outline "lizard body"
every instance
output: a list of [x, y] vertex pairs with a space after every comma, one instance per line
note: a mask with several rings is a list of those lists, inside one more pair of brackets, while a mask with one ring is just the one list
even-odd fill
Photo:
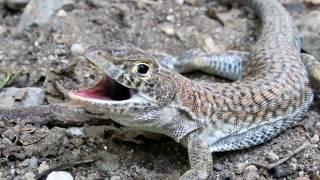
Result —
[[[234, 150], [246, 148], [266, 142], [301, 119], [313, 100], [313, 94], [309, 84], [307, 71], [301, 57], [299, 39], [290, 16], [284, 8], [275, 0], [238, 0], [253, 9], [258, 15], [262, 23], [262, 30], [258, 40], [249, 53], [241, 53], [207, 54], [197, 51], [191, 51], [170, 63], [163, 65], [155, 58], [132, 44], [121, 41], [114, 41], [104, 46], [91, 47], [84, 53], [87, 59], [105, 74], [104, 78], [94, 87], [69, 93], [71, 98], [89, 111], [102, 114], [123, 125], [152, 132], [164, 134], [171, 137], [188, 148], [189, 158], [191, 169], [184, 174], [180, 179], [207, 179], [212, 173], [212, 152]], [[178, 72], [187, 72], [194, 70], [200, 70], [234, 80], [229, 83], [220, 83], [216, 82], [208, 83], [193, 81], [183, 76]]]

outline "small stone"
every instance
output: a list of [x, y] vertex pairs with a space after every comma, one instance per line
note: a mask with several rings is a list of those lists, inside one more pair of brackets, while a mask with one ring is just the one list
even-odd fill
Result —
[[85, 135], [84, 136], [84, 132], [83, 128], [73, 127], [69, 128], [66, 130], [67, 135], [69, 135], [71, 137], [75, 136], [76, 137], [84, 137]]
[[175, 17], [172, 15], [168, 15], [166, 18], [167, 21], [174, 22], [175, 21]]
[[13, 168], [9, 170], [11, 171], [8, 173], [12, 176], [15, 176], [16, 174], [16, 170], [17, 169]]
[[57, 16], [59, 17], [63, 17], [67, 16], [67, 12], [64, 10], [62, 9], [58, 11]]
[[25, 8], [23, 14], [22, 14], [19, 22], [17, 27], [18, 31], [21, 31], [28, 27], [32, 25], [36, 25], [41, 26], [47, 24], [55, 13], [59, 10], [62, 9], [70, 9], [74, 6], [74, 2], [71, 0], [45, 0], [47, 1], [39, 0], [31, 0]]
[[92, 173], [88, 175], [87, 180], [92, 180], [101, 179], [101, 175], [100, 177], [99, 173]]
[[[5, 34], [3, 33], [7, 32], [7, 30], [6, 26], [0, 25], [0, 35]], [[2, 59], [2, 58], [1, 57], [1, 59]]]
[[2, 143], [5, 145], [11, 145], [14, 143], [9, 139], [4, 137], [3, 139], [2, 137]]
[[244, 179], [257, 180], [259, 179], [258, 169], [253, 165], [251, 165], [247, 166], [244, 170]]
[[19, 166], [22, 167], [26, 167], [30, 165], [30, 159], [26, 159], [22, 162], [21, 162]]
[[85, 49], [82, 44], [78, 43], [74, 43], [73, 45], [72, 43], [70, 50], [71, 48], [71, 51], [72, 55], [76, 56], [80, 56], [84, 54], [85, 50]]
[[235, 170], [236, 168], [236, 173], [238, 174], [242, 174], [246, 166], [246, 163], [239, 163], [238, 165], [237, 163]]
[[219, 172], [223, 171], [225, 169], [223, 164], [217, 163], [216, 162], [213, 166], [214, 170], [215, 170]]
[[300, 171], [298, 172], [299, 176], [299, 177], [303, 177], [304, 175], [304, 171]]
[[9, 107], [22, 106], [26, 107], [42, 105], [44, 103], [45, 97], [45, 93], [44, 89], [35, 87], [21, 88], [9, 87], [11, 88], [6, 88], [1, 91], [0, 94], [0, 106]]
[[[316, 123], [315, 126], [316, 128], [320, 130], [320, 121]], [[320, 96], [319, 97], [320, 99]]]
[[29, 0], [5, 0], [5, 5], [10, 9], [14, 11], [17, 11], [22, 9], [28, 4]]
[[272, 151], [268, 152], [267, 153], [267, 157], [266, 157], [269, 162], [275, 162], [279, 160], [280, 159], [279, 156]]
[[38, 168], [38, 159], [34, 156], [33, 155], [30, 159], [29, 163], [29, 167], [30, 169], [34, 169]]
[[176, 2], [175, 0], [176, 4], [182, 5], [184, 2], [184, 0], [176, 0]]
[[295, 163], [291, 163], [290, 165], [292, 170], [295, 171], [297, 170], [297, 164]]
[[47, 176], [46, 180], [72, 180], [74, 179], [72, 175], [68, 172], [62, 171], [54, 171], [52, 172]]
[[315, 144], [319, 142], [320, 138], [319, 140], [319, 136], [320, 135], [316, 134], [311, 138], [311, 142]]
[[120, 159], [118, 155], [114, 154], [104, 151], [99, 153], [102, 158], [102, 160], [96, 161], [95, 164], [99, 170], [104, 171], [113, 171], [119, 168], [119, 163]]
[[275, 178], [281, 178], [286, 177], [292, 174], [293, 173], [290, 168], [289, 166], [283, 166], [285, 165], [281, 166], [282, 165], [275, 167], [273, 170], [273, 174]]
[[159, 27], [165, 34], [171, 36], [175, 34], [175, 32], [173, 24], [165, 23], [163, 25], [162, 23]]
[[121, 180], [121, 177], [119, 176], [113, 176], [109, 179], [112, 180]]
[[24, 174], [21, 179], [24, 180], [35, 180], [36, 175], [32, 172], [28, 172]]
[[47, 162], [45, 161], [43, 161], [39, 166], [37, 169], [39, 174], [40, 174], [45, 171], [49, 169], [49, 166]]
[[75, 180], [87, 180], [87, 178], [86, 177], [79, 174], [79, 171], [78, 173], [75, 177]]

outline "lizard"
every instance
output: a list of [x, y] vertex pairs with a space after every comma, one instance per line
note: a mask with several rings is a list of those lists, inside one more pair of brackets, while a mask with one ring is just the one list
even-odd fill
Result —
[[[312, 102], [314, 97], [308, 78], [308, 57], [300, 52], [301, 48], [298, 33], [289, 14], [281, 4], [275, 0], [237, 0], [252, 9], [258, 16], [262, 25], [262, 29], [256, 42], [251, 48], [249, 52], [230, 52], [211, 54], [207, 54], [199, 50], [191, 50], [176, 59], [168, 58], [164, 63], [151, 54], [128, 42], [117, 40], [108, 42], [106, 45], [89, 47], [83, 55], [89, 62], [105, 75], [94, 87], [69, 92], [70, 99], [80, 105], [90, 112], [103, 114], [106, 118], [110, 118], [119, 124], [141, 130], [167, 135], [187, 148], [191, 168], [180, 177], [180, 179], [208, 179], [213, 173], [213, 152], [219, 152], [243, 149], [258, 145], [270, 140], [302, 119]], [[202, 82], [191, 80], [180, 74], [188, 72], [198, 70], [232, 80], [232, 82]]]
[[[191, 50], [179, 57], [167, 57], [160, 59], [145, 52], [132, 44], [121, 41], [115, 41], [103, 46], [89, 48], [84, 55], [92, 64], [100, 69], [105, 75], [97, 85], [91, 88], [69, 92], [70, 98], [94, 114], [86, 114], [80, 109], [69, 106], [51, 105], [13, 109], [0, 109], [0, 120], [9, 122], [16, 119], [24, 123], [30, 123], [38, 126], [44, 124], [61, 124], [78, 125], [84, 122], [92, 123], [110, 118], [122, 125], [142, 130], [164, 134], [185, 146], [188, 150], [191, 169], [182, 175], [181, 179], [206, 179], [212, 174], [213, 166], [212, 152], [237, 150], [251, 147], [268, 141], [284, 130], [301, 120], [312, 101], [313, 97], [307, 77], [307, 73], [320, 84], [320, 63], [316, 61], [314, 57], [304, 54], [299, 54], [300, 48], [299, 37], [290, 17], [284, 8], [276, 0], [238, 0], [256, 11], [262, 22], [263, 29], [257, 42], [252, 48], [250, 52], [229, 52], [214, 54], [207, 54], [197, 49]], [[210, 74], [217, 75], [233, 81], [229, 83], [221, 83], [215, 82], [209, 83], [197, 82], [186, 78], [180, 74], [189, 71], [200, 70]]]

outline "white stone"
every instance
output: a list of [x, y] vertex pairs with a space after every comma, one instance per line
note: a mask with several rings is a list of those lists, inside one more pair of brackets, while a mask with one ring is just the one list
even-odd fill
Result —
[[72, 180], [74, 179], [72, 175], [68, 172], [62, 171], [54, 171], [52, 172], [47, 176], [46, 180]]

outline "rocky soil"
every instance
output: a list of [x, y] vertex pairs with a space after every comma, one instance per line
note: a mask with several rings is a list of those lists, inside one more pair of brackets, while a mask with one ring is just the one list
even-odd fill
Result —
[[[79, 55], [90, 45], [101, 45], [112, 39], [119, 39], [129, 41], [152, 53], [178, 55], [189, 49], [197, 47], [209, 53], [230, 50], [247, 50], [256, 40], [258, 22], [256, 16], [250, 11], [237, 4], [221, 4], [214, 1], [193, 0], [49, 0], [41, 2], [41, 0], [0, 0], [0, 79], [5, 79], [5, 73], [10, 73], [13, 81], [0, 91], [0, 108], [17, 108], [69, 102], [66, 91], [82, 87], [86, 87], [95, 83], [99, 76]], [[23, 123], [23, 118], [15, 123], [6, 123], [0, 120], [0, 179], [75, 179], [79, 180], [110, 179], [114, 180], [125, 179], [176, 179], [189, 168], [186, 149], [166, 137], [150, 138], [142, 136], [135, 136], [134, 132], [109, 121], [98, 124], [85, 123], [80, 125], [57, 124], [33, 125]], [[320, 180], [320, 123], [319, 98], [316, 99], [306, 118], [300, 125], [288, 130], [268, 143], [246, 150], [213, 154], [215, 173], [213, 179], [279, 179]], [[320, 59], [320, 2], [316, 0], [280, 0], [291, 14], [301, 33], [303, 49]], [[285, 162], [270, 170], [254, 165], [244, 167], [247, 162], [258, 161], [267, 164], [273, 163], [289, 154], [306, 142], [311, 142], [309, 146]], [[96, 156], [101, 154], [104, 158], [97, 160]]]

